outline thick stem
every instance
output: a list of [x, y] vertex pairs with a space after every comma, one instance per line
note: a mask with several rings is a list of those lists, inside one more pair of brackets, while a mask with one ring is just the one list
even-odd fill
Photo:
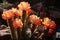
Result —
[[26, 31], [28, 23], [28, 18], [25, 11], [23, 11], [22, 18], [22, 20], [24, 24], [22, 30], [22, 35], [23, 39], [21, 40], [27, 40]]

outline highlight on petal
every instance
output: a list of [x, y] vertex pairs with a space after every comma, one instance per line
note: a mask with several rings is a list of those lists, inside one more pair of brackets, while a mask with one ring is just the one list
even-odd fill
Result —
[[48, 27], [50, 24], [50, 19], [48, 18], [44, 18], [42, 23], [43, 25]]
[[12, 14], [10, 10], [6, 10], [8, 11], [4, 11], [2, 15], [2, 18], [5, 20], [12, 18], [14, 16], [13, 13]]
[[16, 10], [15, 13], [16, 16], [22, 16], [22, 12], [24, 11], [21, 10]]
[[15, 18], [17, 19], [13, 20], [13, 27], [16, 28], [23, 28], [23, 24], [21, 20], [22, 19]]
[[42, 21], [41, 20], [40, 18], [33, 14], [32, 16], [31, 14], [29, 19], [31, 23], [37, 26], [40, 26]]
[[30, 15], [29, 19], [32, 24], [34, 24], [36, 20], [38, 17], [37, 16], [33, 14], [34, 15]]
[[41, 23], [45, 26], [44, 27], [52, 29], [54, 29], [56, 26], [55, 22], [48, 18], [44, 18], [44, 21]]
[[29, 3], [27, 2], [20, 2], [20, 4], [18, 4], [18, 8], [24, 10], [30, 9], [31, 8]]

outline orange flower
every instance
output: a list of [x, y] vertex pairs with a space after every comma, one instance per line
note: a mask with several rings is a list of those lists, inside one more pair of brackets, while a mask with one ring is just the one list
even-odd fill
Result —
[[21, 16], [22, 14], [22, 10], [18, 10], [15, 8], [13, 8], [9, 10], [13, 15], [16, 14], [14, 15]]
[[17, 9], [16, 8], [12, 8], [11, 10], [10, 8], [11, 13], [15, 14], [13, 13], [15, 13]]
[[54, 29], [56, 26], [55, 22], [48, 18], [44, 18], [44, 21], [41, 23], [45, 25], [43, 26], [46, 28]]
[[39, 19], [37, 19], [34, 24], [37, 26], [40, 26], [42, 21]]
[[13, 22], [13, 27], [16, 28], [22, 28], [23, 27], [23, 23], [22, 23], [21, 19], [16, 18]]
[[19, 9], [26, 10], [30, 8], [30, 4], [27, 2], [21, 2], [18, 6]]
[[2, 18], [5, 20], [12, 18], [13, 14], [8, 10], [9, 11], [4, 11], [2, 15]]
[[17, 9], [15, 8], [10, 9], [5, 11], [3, 11], [2, 18], [5, 20], [9, 19], [13, 17], [15, 12], [16, 12]]
[[45, 25], [43, 26], [48, 28], [50, 24], [50, 19], [48, 18], [44, 18], [44, 22], [43, 20], [42, 24]]
[[26, 11], [26, 15], [30, 15], [32, 12], [32, 10], [31, 9], [27, 9]]
[[30, 21], [31, 23], [37, 25], [35, 26], [40, 26], [42, 21], [41, 20], [40, 18], [33, 14], [34, 15], [30, 15]]
[[23, 15], [22, 14], [22, 10], [19, 10], [15, 8], [9, 9], [12, 11], [10, 12], [16, 15], [19, 16]]
[[6, 14], [3, 13], [2, 16], [3, 19], [6, 20], [7, 20]]
[[37, 16], [33, 14], [32, 16], [31, 14], [29, 19], [32, 24], [34, 24], [38, 17]]
[[53, 33], [53, 29], [49, 29], [48, 31], [48, 35], [51, 35]]
[[16, 10], [15, 13], [17, 16], [22, 16], [22, 10]]
[[51, 21], [50, 24], [49, 28], [52, 29], [53, 29], [57, 26], [56, 25], [54, 21]]

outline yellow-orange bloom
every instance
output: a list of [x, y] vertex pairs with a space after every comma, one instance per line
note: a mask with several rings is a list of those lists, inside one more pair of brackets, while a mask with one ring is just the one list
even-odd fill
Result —
[[30, 4], [27, 2], [20, 2], [20, 4], [18, 4], [18, 8], [24, 10], [26, 10], [30, 8]]
[[56, 26], [55, 22], [48, 18], [44, 18], [44, 21], [41, 23], [44, 24], [44, 27], [52, 29], [54, 29]]
[[48, 27], [50, 24], [50, 19], [48, 18], [44, 18], [42, 24], [46, 27]]
[[5, 20], [9, 19], [13, 17], [13, 13], [10, 12], [10, 10], [6, 10], [8, 11], [4, 11], [2, 15], [2, 18]]
[[23, 23], [22, 23], [21, 19], [15, 18], [17, 19], [13, 20], [13, 27], [16, 28], [22, 28], [23, 27]]
[[15, 8], [13, 8], [12, 7], [11, 12], [17, 16], [21, 16], [22, 14], [22, 10], [19, 10]]
[[32, 24], [34, 24], [38, 17], [37, 16], [33, 14], [32, 16], [31, 14], [29, 19]]
[[32, 16], [31, 14], [29, 19], [31, 23], [37, 26], [40, 26], [42, 21], [41, 20], [40, 18], [33, 14]]

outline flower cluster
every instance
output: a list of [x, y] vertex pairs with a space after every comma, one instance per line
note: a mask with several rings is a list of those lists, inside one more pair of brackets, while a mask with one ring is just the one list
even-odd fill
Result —
[[[29, 26], [28, 24], [32, 24], [31, 26], [34, 25], [34, 26], [37, 26], [34, 28], [32, 27], [32, 28], [34, 30], [33, 33], [36, 32], [36, 30], [38, 30], [38, 29], [41, 25], [43, 25], [42, 30], [43, 30], [43, 32], [38, 34], [37, 36], [39, 36], [40, 35], [40, 37], [43, 35], [44, 35], [44, 30], [48, 29], [48, 34], [50, 35], [50, 34], [52, 34], [53, 30], [55, 29], [56, 25], [55, 22], [47, 17], [44, 17], [44, 19], [42, 19], [36, 15], [35, 14], [32, 14], [32, 11], [30, 5], [28, 2], [20, 2], [20, 4], [18, 4], [18, 8], [13, 8], [8, 10], [9, 10], [3, 11], [2, 17], [4, 20], [9, 20], [13, 18], [12, 22], [13, 28], [18, 29], [19, 28], [19, 29], [24, 29], [24, 27], [26, 27], [28, 29], [28, 27], [26, 27], [27, 25]], [[31, 29], [30, 27], [29, 30]], [[23, 18], [23, 16], [25, 17]], [[27, 31], [28, 33], [29, 31]], [[25, 15], [22, 15], [25, 14]], [[30, 31], [31, 32], [32, 30]], [[32, 36], [32, 35], [29, 35]], [[26, 12], [24, 13], [24, 12]], [[28, 22], [30, 22], [28, 23]], [[12, 30], [13, 31], [13, 29]], [[27, 15], [28, 15], [28, 16]], [[27, 16], [27, 17], [26, 16]], [[30, 33], [31, 34], [31, 33]], [[40, 34], [41, 34], [41, 35]]]
[[[23, 13], [23, 11], [26, 11], [26, 15], [30, 15], [32, 12], [33, 11], [29, 8], [31, 8], [29, 3], [27, 2], [21, 2], [18, 6], [18, 10], [17, 8], [13, 8], [5, 11], [3, 11], [2, 17], [4, 20], [8, 20], [15, 16], [20, 16], [21, 17]], [[19, 26], [20, 25], [21, 29], [22, 27], [22, 23], [23, 25], [22, 21], [19, 21], [22, 19], [15, 19], [17, 20], [13, 20], [13, 25], [16, 29], [18, 25]], [[26, 7], [26, 5], [27, 5], [27, 6]], [[18, 27], [18, 28], [19, 28], [20, 27]], [[20, 23], [20, 24], [19, 24], [19, 23]]]
[[48, 33], [49, 35], [53, 33], [53, 29], [54, 30], [56, 26], [55, 22], [50, 19], [47, 17], [43, 19], [41, 19], [35, 15], [33, 14], [34, 15], [30, 15], [30, 20], [31, 24], [33, 24], [39, 27], [39, 26], [43, 25], [44, 27], [44, 29], [48, 29]]
[[19, 10], [15, 8], [13, 8], [8, 10], [7, 10], [3, 12], [2, 17], [5, 21], [6, 20], [11, 19], [14, 15], [21, 16], [22, 14], [22, 10]]
[[35, 26], [40, 26], [42, 21], [40, 18], [33, 14], [32, 16], [31, 14], [29, 19], [31, 23], [37, 25]]
[[44, 26], [44, 28], [49, 29], [48, 32], [49, 35], [53, 33], [53, 29], [54, 30], [56, 26], [55, 22], [48, 18], [44, 18], [43, 22], [42, 23]]
[[[4, 20], [7, 20], [11, 18], [15, 15], [18, 16], [22, 16], [22, 13], [24, 9], [26, 11], [26, 15], [30, 15], [32, 12], [32, 10], [29, 8], [31, 8], [29, 3], [28, 5], [28, 2], [22, 2], [18, 5], [18, 9], [16, 8], [14, 8], [7, 10], [3, 12], [2, 17]], [[26, 5], [27, 5], [27, 6], [26, 7]]]

